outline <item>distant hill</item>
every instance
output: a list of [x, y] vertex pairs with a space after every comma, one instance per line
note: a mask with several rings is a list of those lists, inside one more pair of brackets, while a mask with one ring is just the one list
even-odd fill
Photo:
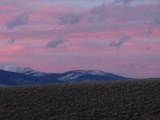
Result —
[[53, 83], [61, 83], [63, 82], [59, 80], [52, 78], [54, 79], [48, 79], [43, 77], [37, 76], [31, 76], [18, 73], [5, 71], [4, 70], [0, 70], [0, 84], [7, 86], [16, 85], [23, 85], [34, 84], [38, 84]]
[[10, 63], [2, 63], [4, 64], [0, 64], [0, 84], [3, 85], [9, 86], [10, 85], [19, 85], [38, 84], [55, 83], [74, 82], [82, 82], [93, 81], [97, 81], [116, 80], [125, 80], [129, 78], [127, 78], [110, 73], [102, 72], [104, 71], [94, 70], [80, 70], [70, 71], [63, 73], [46, 73], [37, 71], [30, 68], [26, 68], [18, 67]]
[[110, 73], [102, 72], [104, 71], [94, 70], [77, 70], [73, 71], [69, 71], [64, 73], [58, 74], [54, 74], [56, 73], [44, 75], [44, 77], [49, 78], [56, 78], [61, 81], [74, 82], [79, 82], [94, 81], [112, 80], [126, 80], [127, 78], [120, 76]]
[[46, 73], [31, 69], [32, 68], [25, 68], [17, 66], [11, 63], [7, 62], [8, 63], [0, 63], [0, 70], [2, 70], [6, 71], [19, 73], [32, 76], [42, 76], [46, 74]]

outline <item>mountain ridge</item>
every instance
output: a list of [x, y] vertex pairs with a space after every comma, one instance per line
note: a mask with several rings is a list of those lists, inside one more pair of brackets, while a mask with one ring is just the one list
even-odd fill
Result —
[[74, 82], [84, 82], [89, 81], [89, 82], [93, 81], [97, 81], [114, 80], [124, 80], [128, 79], [128, 78], [113, 74], [98, 70], [74, 70], [62, 73], [47, 73], [34, 70], [30, 68], [26, 68], [18, 67], [10, 63], [2, 63], [4, 64], [0, 64], [0, 74], [1, 78], [0, 80], [0, 84], [5, 85], [21, 85], [36, 84], [40, 84], [55, 83]]
[[41, 72], [36, 70], [34, 70], [30, 68], [25, 68], [17, 66], [9, 62], [4, 62], [6, 63], [0, 63], [0, 69], [3, 70], [12, 72], [21, 73], [26, 75], [37, 76], [42, 76], [46, 74], [45, 72]]

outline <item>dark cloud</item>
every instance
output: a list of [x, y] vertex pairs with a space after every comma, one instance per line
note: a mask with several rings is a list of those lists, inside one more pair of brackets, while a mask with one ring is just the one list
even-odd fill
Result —
[[110, 44], [109, 46], [112, 47], [118, 47], [118, 48], [127, 41], [131, 39], [131, 37], [127, 35], [123, 36], [118, 42], [116, 42], [113, 40]]
[[151, 22], [153, 23], [150, 24], [156, 25], [160, 25], [160, 19], [157, 19]]
[[49, 48], [54, 48], [58, 46], [58, 45], [63, 43], [67, 41], [68, 40], [64, 40], [61, 36], [60, 38], [57, 38], [47, 43], [46, 47]]
[[4, 46], [14, 44], [15, 42], [15, 40], [12, 36], [10, 40], [2, 41], [0, 41], [0, 46]]
[[148, 34], [146, 35], [150, 35], [153, 34], [153, 26], [151, 24], [148, 28], [146, 33]]
[[137, 69], [146, 69], [147, 67], [148, 66], [144, 65], [137, 66], [133, 64], [129, 64], [125, 66], [120, 66], [119, 68], [128, 72], [131, 72]]
[[158, 19], [154, 20], [150, 23], [150, 24], [148, 28], [147, 33], [149, 35], [153, 34], [153, 30], [155, 26], [160, 25], [160, 20]]
[[127, 68], [128, 70], [132, 70], [136, 69], [135, 65], [131, 64], [130, 65], [129, 64]]
[[149, 50], [153, 47], [149, 46], [145, 48], [145, 50]]
[[125, 4], [126, 4], [132, 1], [133, 0], [115, 0], [115, 2], [121, 2]]
[[91, 22], [99, 22], [104, 21], [107, 17], [107, 15], [103, 14], [99, 14], [101, 15], [93, 15], [89, 18], [88, 22], [90, 23]]
[[128, 72], [130, 72], [136, 69], [136, 66], [132, 64], [130, 64], [126, 66], [120, 66], [119, 68], [124, 70]]
[[84, 14], [77, 14], [73, 13], [69, 13], [67, 14], [63, 14], [59, 15], [58, 20], [59, 18], [59, 24], [61, 25], [70, 24], [74, 24], [78, 23], [84, 18]]
[[2, 26], [0, 26], [0, 30], [4, 30], [4, 27]]
[[99, 6], [93, 8], [90, 13], [91, 13], [91, 17], [90, 15], [88, 22], [90, 23], [91, 22], [100, 22], [105, 20], [108, 16], [106, 11], [106, 7], [105, 4], [103, 4]]
[[105, 12], [105, 4], [102, 4], [102, 5], [95, 7], [91, 10], [91, 13], [96, 14], [100, 14]]
[[29, 13], [22, 13], [16, 17], [12, 20], [7, 22], [6, 25], [7, 29], [12, 29], [18, 26], [20, 26], [28, 23], [28, 21]]
[[140, 68], [142, 68], [142, 69], [146, 68], [146, 65], [141, 65]]
[[11, 40], [7, 41], [8, 44], [14, 44], [15, 40], [12, 36]]

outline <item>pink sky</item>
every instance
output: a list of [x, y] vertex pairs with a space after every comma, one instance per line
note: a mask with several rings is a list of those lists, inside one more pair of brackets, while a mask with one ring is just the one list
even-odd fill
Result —
[[102, 0], [82, 0], [78, 1], [74, 0], [8, 0], [0, 1], [0, 62], [10, 62], [16, 65], [24, 67], [29, 67], [40, 71], [49, 72], [63, 72], [71, 70], [100, 70], [128, 77], [138, 78], [149, 77], [160, 77], [160, 4], [160, 0]]

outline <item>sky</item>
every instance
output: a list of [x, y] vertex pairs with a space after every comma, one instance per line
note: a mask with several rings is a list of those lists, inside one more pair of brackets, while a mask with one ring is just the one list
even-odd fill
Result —
[[160, 0], [0, 0], [0, 62], [10, 62], [16, 65], [50, 73], [59, 73], [74, 70], [99, 70], [116, 74], [127, 77], [139, 78], [156, 77], [160, 77], [160, 4]]

